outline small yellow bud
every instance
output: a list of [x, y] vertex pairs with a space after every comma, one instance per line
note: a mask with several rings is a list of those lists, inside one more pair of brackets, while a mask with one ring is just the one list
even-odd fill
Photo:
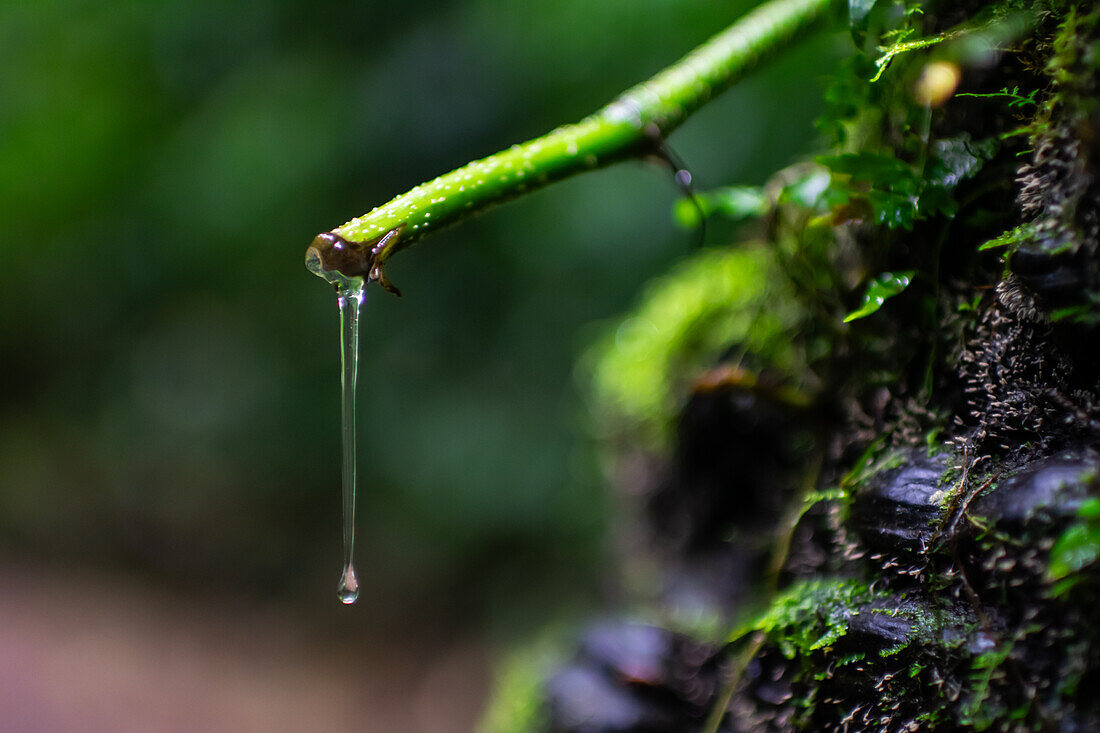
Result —
[[938, 107], [945, 103], [955, 92], [961, 79], [961, 70], [955, 63], [944, 61], [934, 61], [925, 65], [920, 77], [917, 82], [914, 91], [914, 96], [919, 103], [931, 107]]

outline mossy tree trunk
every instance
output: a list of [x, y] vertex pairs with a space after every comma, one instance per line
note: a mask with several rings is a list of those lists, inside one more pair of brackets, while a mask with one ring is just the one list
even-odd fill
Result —
[[[765, 189], [703, 192], [704, 210], [714, 216], [756, 216], [754, 243], [707, 253], [657, 284], [625, 324], [649, 323], [644, 333], [625, 326], [598, 351], [594, 400], [615, 443], [621, 483], [648, 490], [650, 539], [667, 571], [651, 605], [671, 621], [663, 628], [625, 624], [592, 629], [573, 662], [549, 680], [545, 727], [558, 731], [815, 730], [1100, 730], [1100, 324], [1100, 99], [1100, 11], [1094, 3], [850, 1], [848, 16], [856, 49], [829, 91], [830, 110], [819, 125], [831, 144], [825, 155], [781, 173]], [[737, 620], [737, 632], [719, 639], [684, 621], [685, 597]], [[649, 478], [638, 479], [639, 455]]]

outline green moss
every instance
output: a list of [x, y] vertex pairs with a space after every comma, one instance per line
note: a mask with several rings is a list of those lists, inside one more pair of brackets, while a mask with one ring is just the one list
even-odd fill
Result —
[[803, 370], [801, 354], [791, 337], [805, 317], [769, 250], [748, 245], [740, 249], [704, 250], [649, 286], [641, 303], [602, 338], [590, 354], [593, 392], [600, 422], [613, 433], [626, 433], [651, 449], [665, 445], [674, 417], [685, 398], [690, 381], [718, 363], [733, 346], [735, 364], [740, 353], [751, 353], [756, 363], [780, 375], [798, 374]]
[[1014, 647], [1013, 643], [1003, 643], [977, 657], [972, 664], [969, 689], [966, 701], [960, 711], [960, 722], [971, 726], [976, 730], [985, 730], [1004, 717], [1005, 711], [999, 706], [988, 705], [993, 681], [1004, 674], [1004, 663], [1009, 658]]
[[[966, 427], [948, 427], [962, 400], [943, 385], [958, 385], [958, 352], [985, 335], [977, 330], [993, 299], [963, 284], [978, 271], [986, 283], [988, 260], [974, 256], [974, 247], [1007, 253], [1045, 236], [1033, 222], [1016, 227], [1004, 196], [1019, 164], [1001, 135], [984, 136], [1031, 120], [1027, 134], [1051, 137], [1050, 119], [1063, 122], [1092, 101], [1072, 97], [1083, 59], [1096, 65], [1100, 48], [1089, 39], [1100, 12], [1072, 12], [1060, 28], [1047, 84], [1014, 64], [1003, 70], [1020, 78], [1025, 89], [992, 74], [984, 86], [968, 69], [993, 48], [1012, 49], [1022, 67], [1039, 72], [1057, 18], [1040, 18], [1034, 41], [1015, 43], [1027, 29], [1017, 16], [999, 26], [1012, 9], [1068, 8], [1059, 2], [997, 1], [976, 30], [948, 39], [928, 54], [912, 3], [852, 0], [849, 4], [862, 52], [829, 91], [830, 112], [818, 125], [832, 135], [837, 146], [793, 183], [778, 176], [764, 189], [726, 188], [703, 194], [703, 212], [737, 220], [765, 213], [773, 253], [755, 249], [704, 253], [653, 285], [646, 298], [594, 351], [594, 383], [605, 424], [628, 428], [634, 441], [662, 445], [693, 376], [724, 358], [759, 358], [749, 365], [800, 379], [807, 361], [823, 381], [822, 402], [854, 399], [867, 409], [872, 386], [885, 385], [903, 415], [864, 410], [886, 426], [839, 480], [836, 460], [826, 464], [824, 489], [804, 493], [797, 515], [830, 504], [822, 545], [861, 550], [813, 566], [858, 576], [801, 579], [771, 600], [767, 608], [732, 637], [762, 632], [768, 663], [776, 660], [793, 692], [785, 711], [812, 730], [862, 708], [899, 721], [983, 730], [1035, 727], [1044, 719], [1046, 702], [1021, 704], [1021, 667], [1054, 637], [982, 609], [1010, 608], [1017, 578], [1037, 587], [1052, 530], [1006, 529], [967, 510], [973, 490], [991, 491], [1012, 472], [998, 461], [946, 455], [931, 510], [935, 544], [921, 559], [879, 557], [846, 527], [848, 502], [884, 472], [902, 467], [922, 444], [931, 456], [958, 445]], [[1091, 500], [1050, 551], [1048, 579], [1055, 595], [1092, 589], [1100, 562], [1100, 500]], [[944, 126], [928, 122], [941, 113], [913, 102], [913, 84], [931, 59], [956, 63], [970, 88], [1003, 91], [960, 95], [974, 98]], [[1057, 669], [1053, 700], [1070, 701], [1091, 647], [1083, 643]], [[761, 308], [766, 296], [782, 311], [778, 319], [758, 327], [751, 314], [776, 315]], [[678, 210], [684, 225], [697, 225], [699, 211], [683, 201]], [[874, 318], [860, 320], [907, 286], [911, 276], [919, 280]], [[1005, 123], [969, 124], [994, 106]], [[971, 581], [958, 567], [989, 559]], [[787, 335], [792, 327], [814, 332], [796, 343]], [[884, 273], [863, 298], [857, 298], [875, 273]], [[1037, 601], [1054, 607], [1063, 601], [1033, 593]], [[860, 359], [834, 362], [830, 350]], [[1081, 317], [1079, 308], [1056, 317]]]
[[[800, 672], [795, 675], [802, 691], [797, 705], [804, 727], [811, 728], [815, 725], [814, 710], [826, 684], [832, 696], [837, 693], [834, 679], [842, 668], [855, 667], [854, 675], [880, 674], [879, 695], [873, 706], [886, 720], [915, 696], [925, 701], [919, 718], [926, 724], [942, 720], [951, 701], [942, 689], [934, 687], [938, 694], [927, 695], [928, 685], [942, 673], [938, 669], [944, 655], [965, 643], [972, 621], [960, 616], [959, 610], [949, 606], [930, 608], [895, 597], [902, 605], [893, 607], [884, 604], [890, 596], [887, 592], [875, 592], [865, 583], [852, 579], [829, 578], [798, 582], [775, 598], [769, 609], [742, 633], [761, 631], [786, 658], [799, 661]], [[839, 656], [836, 650], [837, 642], [847, 635], [853, 618], [862, 613], [904, 618], [910, 629], [892, 646], [876, 650], [856, 649]], [[955, 629], [947, 642], [944, 629]], [[904, 651], [907, 657], [898, 659]]]
[[1096, 99], [1076, 99], [1071, 90], [1077, 86], [1079, 70], [1089, 62], [1094, 62], [1095, 47], [1090, 39], [1100, 19], [1100, 9], [1095, 9], [1090, 12], [1079, 12], [1077, 8], [1071, 6], [1066, 14], [1053, 43], [1053, 52], [1047, 64], [1047, 73], [1061, 89], [1054, 95], [1047, 109], [1051, 110], [1059, 104], [1072, 102], [1092, 108], [1096, 106]]
[[908, 460], [909, 454], [904, 450], [886, 448], [886, 436], [881, 436], [868, 446], [846, 474], [841, 479], [841, 488], [850, 494], [865, 486], [868, 481], [875, 476], [887, 471], [900, 467]]
[[847, 633], [850, 620], [858, 607], [873, 600], [876, 596], [865, 583], [852, 579], [829, 578], [800, 581], [778, 595], [767, 610], [747, 629], [740, 630], [734, 637], [738, 637], [749, 631], [761, 631], [788, 658], [807, 655], [815, 651], [827, 649]]
[[794, 524], [797, 525], [805, 514], [820, 503], [837, 502], [843, 506], [847, 506], [850, 499], [850, 495], [847, 489], [841, 488], [832, 488], [830, 489], [817, 490], [808, 492], [803, 498], [796, 517], [794, 519]]

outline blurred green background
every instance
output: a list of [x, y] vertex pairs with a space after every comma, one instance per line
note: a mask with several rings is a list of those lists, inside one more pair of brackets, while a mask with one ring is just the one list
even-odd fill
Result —
[[[596, 606], [606, 574], [608, 502], [586, 434], [583, 383], [574, 376], [574, 361], [607, 323], [636, 299], [641, 284], [691, 250], [695, 236], [674, 228], [669, 211], [678, 192], [659, 166], [630, 163], [570, 180], [434, 236], [394, 260], [389, 271], [405, 298], [370, 290], [364, 308], [360, 399], [359, 606], [339, 608], [339, 385], [336, 304], [332, 291], [303, 268], [302, 256], [311, 238], [430, 177], [592, 111], [718, 31], [755, 3], [740, 0], [589, 0], [362, 3], [291, 0], [3, 1], [0, 10], [0, 593], [0, 604], [81, 604], [94, 597], [159, 598], [176, 611], [204, 608], [213, 628], [271, 611], [277, 628], [315, 640], [334, 628], [347, 645], [404, 639], [428, 670], [438, 668], [439, 639], [467, 639], [474, 650], [531, 633], [561, 614]], [[823, 76], [836, 60], [837, 38], [820, 37], [799, 47], [711, 104], [671, 138], [701, 187], [758, 182], [812, 149]], [[46, 677], [42, 683], [64, 698], [64, 682]], [[18, 714], [0, 698], [0, 724]], [[456, 694], [473, 715], [481, 700]], [[468, 668], [483, 671], [484, 655], [476, 652]], [[85, 613], [55, 623], [88, 624]]]

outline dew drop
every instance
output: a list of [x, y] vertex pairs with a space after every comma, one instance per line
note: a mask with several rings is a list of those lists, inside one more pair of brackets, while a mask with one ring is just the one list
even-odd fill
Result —
[[358, 598], [359, 592], [359, 587], [354, 565], [350, 562], [346, 564], [342, 573], [338, 587], [338, 596], [341, 602], [347, 605], [354, 604]]
[[337, 595], [344, 604], [354, 603], [358, 596], [358, 583], [353, 564], [355, 531], [356, 464], [355, 405], [358, 358], [358, 334], [359, 314], [364, 295], [365, 281], [362, 277], [346, 277], [338, 269], [325, 270], [317, 247], [309, 247], [306, 256], [306, 268], [333, 285], [336, 291], [340, 326], [341, 381], [342, 505], [343, 568]]

